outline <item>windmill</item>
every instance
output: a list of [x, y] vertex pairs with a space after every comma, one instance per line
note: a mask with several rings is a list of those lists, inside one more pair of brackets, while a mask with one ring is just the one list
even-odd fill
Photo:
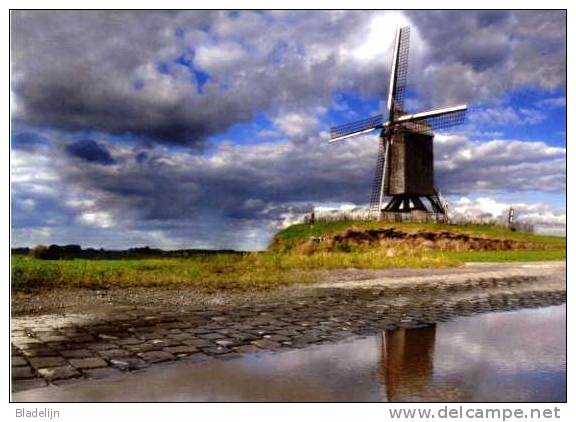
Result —
[[[332, 128], [329, 142], [335, 142], [374, 131], [380, 130], [378, 156], [370, 203], [371, 211], [376, 212], [379, 219], [390, 217], [401, 217], [419, 212], [430, 214], [443, 219], [446, 215], [445, 207], [434, 184], [433, 165], [433, 131], [455, 126], [463, 122], [467, 107], [463, 105], [436, 109], [413, 114], [404, 111], [404, 98], [406, 89], [410, 31], [410, 27], [404, 27], [397, 30], [395, 40], [387, 104], [389, 112], [387, 122], [382, 114], [355, 122]], [[387, 196], [392, 198], [386, 203]]]

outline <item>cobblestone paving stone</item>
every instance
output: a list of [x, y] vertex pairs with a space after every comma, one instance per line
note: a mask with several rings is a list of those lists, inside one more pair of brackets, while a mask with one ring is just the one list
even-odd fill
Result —
[[478, 280], [472, 285], [461, 284], [450, 288], [444, 285], [439, 289], [424, 287], [411, 290], [405, 287], [393, 288], [320, 288], [299, 298], [280, 301], [203, 309], [185, 308], [181, 309], [125, 307], [114, 313], [83, 315], [48, 315], [12, 318], [12, 390], [17, 391], [54, 384], [59, 385], [80, 380], [105, 378], [169, 361], [201, 362], [210, 359], [232, 359], [247, 353], [276, 352], [341, 341], [356, 336], [364, 336], [399, 327], [415, 327], [481, 313], [561, 304], [566, 301], [565, 279], [550, 280], [526, 276], [501, 279]]

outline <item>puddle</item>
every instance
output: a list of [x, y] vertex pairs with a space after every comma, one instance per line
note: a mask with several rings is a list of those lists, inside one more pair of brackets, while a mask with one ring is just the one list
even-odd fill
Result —
[[520, 401], [557, 402], [566, 400], [566, 304], [558, 306], [466, 317], [424, 328], [387, 331], [380, 335], [337, 344], [275, 354], [250, 355], [230, 361], [211, 361], [199, 364], [183, 363], [154, 367], [140, 373], [128, 374], [113, 380], [85, 381], [61, 387], [51, 387], [25, 391], [12, 395], [15, 401], [292, 401]]

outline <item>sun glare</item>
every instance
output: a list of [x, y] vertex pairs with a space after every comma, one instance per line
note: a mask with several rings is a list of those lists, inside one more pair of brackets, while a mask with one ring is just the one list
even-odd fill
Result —
[[361, 44], [353, 51], [353, 55], [356, 59], [361, 61], [382, 60], [382, 55], [388, 52], [393, 42], [396, 30], [401, 27], [409, 25], [409, 21], [403, 14], [396, 12], [387, 13], [376, 15], [370, 22], [367, 36]]

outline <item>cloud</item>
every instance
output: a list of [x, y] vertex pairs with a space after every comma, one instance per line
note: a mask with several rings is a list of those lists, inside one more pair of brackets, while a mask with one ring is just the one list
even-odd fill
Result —
[[423, 104], [441, 106], [451, 103], [493, 100], [507, 90], [529, 87], [552, 90], [565, 85], [565, 11], [474, 12], [450, 11], [443, 12], [295, 11], [242, 12], [235, 14], [219, 11], [17, 11], [12, 13], [12, 87], [15, 119], [26, 123], [70, 130], [95, 129], [118, 134], [130, 133], [146, 137], [149, 141], [201, 146], [210, 136], [224, 132], [236, 124], [248, 121], [263, 110], [272, 118], [283, 119], [282, 112], [329, 106], [338, 90], [382, 97], [387, 90], [389, 54], [395, 27], [406, 24], [412, 25], [412, 38], [410, 86], [420, 94]]
[[548, 146], [543, 142], [529, 142], [513, 140], [472, 141], [462, 135], [437, 135], [435, 139], [435, 161], [436, 181], [442, 192], [449, 194], [462, 194], [467, 195], [472, 192], [521, 191], [556, 192], [564, 192], [566, 185], [566, 148]]
[[538, 14], [527, 11], [412, 11], [407, 13], [409, 18], [425, 37], [427, 47], [422, 68], [423, 77], [412, 79], [427, 100], [433, 99], [438, 102], [492, 102], [506, 91], [530, 88], [552, 91], [566, 84], [566, 13], [562, 11], [546, 11]]
[[[331, 91], [341, 84], [343, 74], [338, 73], [327, 70], [339, 61], [336, 52], [329, 49], [328, 41], [346, 43], [345, 34], [350, 34], [342, 24], [350, 27], [359, 17], [325, 19], [322, 25], [313, 24], [313, 16], [302, 13], [294, 15], [278, 13], [265, 17], [258, 13], [245, 12], [240, 19], [221, 12], [17, 12], [13, 14], [13, 92], [19, 106], [17, 118], [32, 124], [41, 124], [71, 130], [95, 128], [115, 133], [136, 133], [156, 141], [200, 146], [209, 136], [223, 132], [235, 124], [248, 121], [259, 111], [277, 106], [324, 102], [329, 100]], [[199, 92], [197, 74], [202, 71], [207, 79]], [[342, 65], [342, 70], [348, 75], [357, 73], [350, 65]], [[293, 39], [294, 31], [298, 32], [298, 25], [302, 30], [299, 37]], [[296, 27], [286, 25], [294, 18]], [[329, 17], [329, 13], [319, 12], [319, 16]], [[254, 37], [265, 32], [268, 37]]]
[[506, 106], [507, 107], [481, 109], [473, 110], [470, 114], [470, 121], [477, 125], [502, 126], [506, 125], [511, 126], [536, 125], [544, 121], [547, 115], [542, 111], [537, 109], [521, 108]]
[[13, 135], [11, 139], [11, 146], [12, 148], [32, 150], [46, 146], [48, 140], [43, 136], [37, 133], [31, 132], [23, 131]]
[[[221, 247], [263, 248], [273, 232], [287, 221], [295, 221], [314, 207], [331, 206], [344, 203], [353, 206], [367, 206], [377, 151], [377, 136], [367, 136], [336, 145], [329, 144], [320, 136], [308, 138], [305, 144], [284, 141], [244, 145], [221, 142], [210, 155], [179, 151], [163, 146], [151, 146], [145, 152], [133, 145], [114, 144], [111, 152], [117, 161], [114, 166], [88, 166], [56, 147], [50, 159], [38, 163], [34, 153], [14, 151], [14, 156], [23, 172], [14, 174], [14, 198], [18, 208], [14, 215], [16, 227], [41, 226], [43, 216], [40, 210], [53, 208], [62, 215], [55, 225], [110, 229], [116, 228], [115, 234], [102, 231], [103, 239], [127, 231], [132, 233], [128, 239], [147, 230], [158, 234], [149, 241], [164, 242], [158, 246], [171, 245], [187, 246], [210, 245]], [[550, 192], [560, 194], [565, 190], [565, 148], [549, 147], [545, 143], [502, 140], [474, 142], [462, 136], [438, 135], [436, 142], [436, 181], [444, 195], [468, 197], [472, 193], [488, 195], [506, 192]], [[534, 208], [531, 212], [534, 218], [541, 216], [540, 222], [558, 222], [550, 210]], [[40, 209], [32, 210], [26, 207], [27, 199], [43, 203]], [[40, 193], [47, 189], [47, 196]]]
[[276, 117], [274, 120], [275, 125], [279, 128], [284, 135], [294, 141], [301, 141], [307, 139], [312, 132], [319, 131], [318, 124], [318, 120], [314, 112], [305, 113], [307, 112], [289, 112]]
[[509, 202], [500, 201], [487, 197], [481, 197], [473, 199], [466, 197], [461, 197], [450, 202], [449, 212], [456, 218], [461, 217], [468, 219], [478, 219], [488, 221], [498, 220], [504, 223], [507, 219], [509, 209], [514, 207], [514, 217], [515, 221], [531, 224], [534, 226], [536, 232], [545, 234], [562, 235], [566, 235], [566, 210], [557, 208], [545, 203], [526, 203], [513, 201]]
[[87, 139], [78, 141], [66, 146], [65, 151], [71, 156], [79, 158], [87, 162], [95, 163], [103, 165], [111, 165], [116, 162], [106, 147], [93, 140]]
[[563, 96], [561, 97], [557, 97], [547, 98], [543, 100], [537, 102], [537, 105], [543, 109], [553, 109], [557, 108], [566, 107], [566, 98], [567, 97]]

